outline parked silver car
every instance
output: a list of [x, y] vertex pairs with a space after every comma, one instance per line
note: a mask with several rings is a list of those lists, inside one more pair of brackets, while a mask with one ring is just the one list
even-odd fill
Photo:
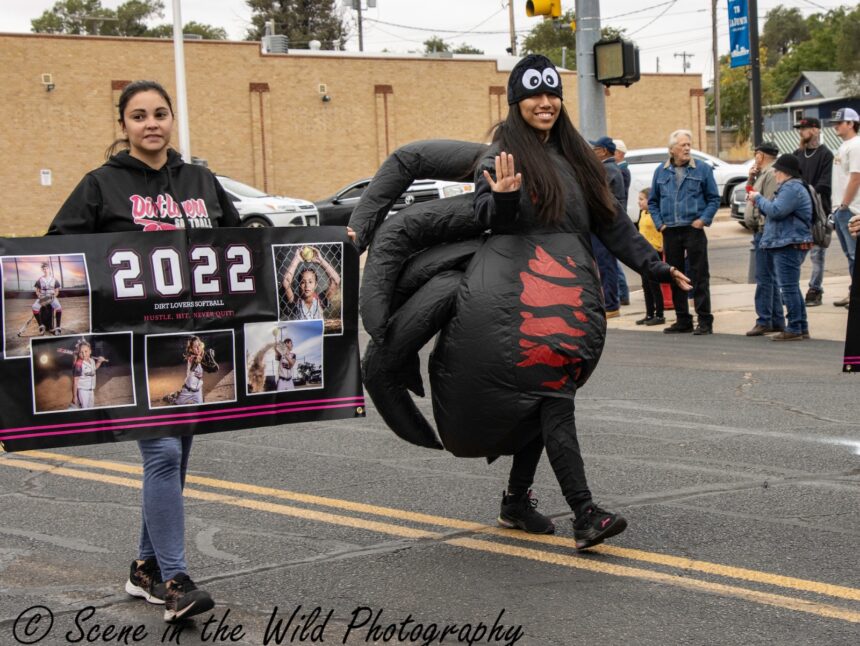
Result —
[[252, 227], [315, 226], [319, 224], [319, 215], [316, 207], [311, 201], [287, 197], [270, 195], [251, 186], [222, 175], [216, 175], [219, 182], [235, 205], [241, 217], [243, 227]]

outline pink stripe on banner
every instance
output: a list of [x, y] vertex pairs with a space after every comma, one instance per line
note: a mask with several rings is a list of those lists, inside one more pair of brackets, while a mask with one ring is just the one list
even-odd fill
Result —
[[[304, 411], [349, 408], [355, 407], [354, 403], [345, 403], [322, 406], [311, 406], [289, 409], [284, 411], [278, 410], [268, 410], [229, 415], [211, 416], [207, 419], [194, 418], [177, 421], [167, 420], [156, 423], [129, 424], [121, 426], [108, 426], [85, 429], [76, 429], [25, 434], [12, 436], [4, 436], [0, 439], [6, 441], [11, 440], [64, 435], [88, 432], [112, 431], [145, 427], [152, 427], [174, 425], [186, 425], [199, 422], [203, 423], [268, 415], [280, 412], [300, 412]], [[261, 407], [247, 407], [236, 409], [225, 409], [228, 410], [244, 410]], [[222, 409], [221, 413], [226, 412]]]
[[[218, 415], [228, 411], [240, 411], [270, 409], [274, 408], [285, 409], [291, 407], [312, 404], [336, 402], [352, 402], [356, 405], [364, 405], [364, 397], [350, 397], [312, 400], [307, 400], [298, 402], [270, 404], [194, 412], [146, 416], [108, 420], [102, 420], [83, 422], [73, 422], [50, 425], [31, 426], [3, 429], [3, 433], [45, 429], [66, 428], [72, 427], [79, 428], [101, 424], [121, 424], [125, 422], [165, 419], [178, 419], [192, 416], [198, 419], [207, 416]], [[0, 440], [5, 438], [0, 435]]]
[[860, 356], [846, 356], [843, 358], [847, 361], [848, 360], [855, 360], [860, 361]]
[[860, 364], [860, 359], [852, 360], [848, 360], [847, 358], [843, 360], [843, 364], [846, 365], [853, 365]]

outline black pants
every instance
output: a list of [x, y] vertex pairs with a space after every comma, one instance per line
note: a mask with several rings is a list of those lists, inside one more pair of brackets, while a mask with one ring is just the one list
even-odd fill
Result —
[[584, 506], [590, 502], [592, 498], [586, 479], [584, 466], [576, 433], [574, 410], [576, 405], [572, 399], [547, 397], [543, 400], [540, 411], [541, 423], [541, 434], [514, 456], [509, 479], [508, 491], [513, 494], [523, 494], [532, 484], [539, 460], [545, 446], [551, 464], [566, 500], [574, 512], [578, 514]]
[[642, 285], [646, 308], [646, 317], [656, 316], [661, 317], [664, 315], [664, 305], [661, 285], [659, 282], [648, 280], [643, 274], [642, 279]]
[[[666, 262], [682, 271], [685, 266], [685, 255], [688, 262], [689, 276], [693, 286], [693, 298], [699, 324], [710, 326], [714, 323], [711, 309], [709, 283], [709, 270], [706, 232], [702, 229], [697, 229], [691, 226], [681, 226], [679, 227], [667, 227], [663, 232]], [[675, 312], [677, 321], [682, 324], [692, 323], [692, 318], [690, 314], [687, 293], [680, 289], [673, 281], [671, 285]]]

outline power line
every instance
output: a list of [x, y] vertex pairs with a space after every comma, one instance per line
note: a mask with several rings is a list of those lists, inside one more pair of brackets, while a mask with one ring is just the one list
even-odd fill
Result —
[[676, 4], [677, 0], [673, 0], [665, 9], [652, 20], [642, 27], [630, 33], [629, 36], [631, 36], [648, 27], [665, 14]]

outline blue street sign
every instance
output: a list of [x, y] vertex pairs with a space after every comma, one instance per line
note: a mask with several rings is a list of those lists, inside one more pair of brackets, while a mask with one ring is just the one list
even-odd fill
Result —
[[730, 68], [750, 65], [750, 31], [747, 0], [728, 0], [729, 29], [730, 43]]

